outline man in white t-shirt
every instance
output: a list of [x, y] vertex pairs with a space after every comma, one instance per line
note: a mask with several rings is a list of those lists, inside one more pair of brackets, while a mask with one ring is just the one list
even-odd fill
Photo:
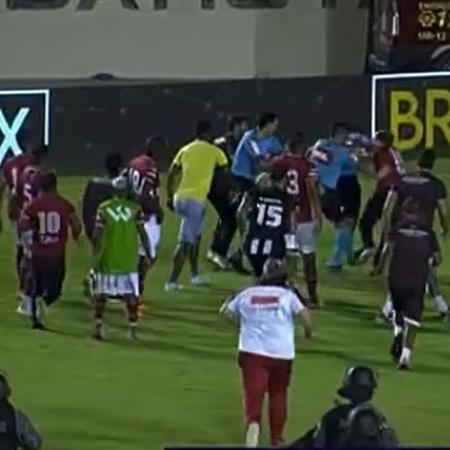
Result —
[[279, 445], [283, 443], [283, 431], [287, 416], [287, 396], [292, 364], [295, 356], [295, 319], [299, 315], [303, 322], [305, 338], [309, 339], [312, 335], [311, 321], [309, 312], [300, 299], [298, 294], [288, 287], [287, 282], [288, 271], [284, 261], [270, 258], [265, 263], [262, 277], [259, 283], [242, 291], [230, 299], [223, 305], [221, 312], [237, 320], [240, 326], [239, 353], [239, 364], [242, 373], [247, 430], [246, 435], [246, 447], [258, 447], [263, 402], [266, 392], [269, 398], [269, 419], [272, 445]]

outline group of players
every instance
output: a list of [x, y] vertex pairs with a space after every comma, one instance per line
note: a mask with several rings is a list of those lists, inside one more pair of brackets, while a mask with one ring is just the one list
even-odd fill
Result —
[[[288, 259], [291, 281], [296, 285], [301, 277], [298, 271], [301, 258], [309, 302], [313, 306], [322, 306], [317, 287], [316, 241], [322, 226], [322, 215], [335, 226], [335, 246], [326, 267], [338, 273], [346, 262], [351, 265], [373, 260], [372, 274], [381, 273], [389, 265], [389, 295], [379, 317], [394, 324], [394, 337], [391, 352], [400, 369], [408, 369], [416, 333], [421, 321], [425, 291], [432, 295], [443, 319], [447, 319], [448, 309], [437, 283], [436, 268], [441, 260], [438, 241], [433, 231], [434, 213], [438, 212], [444, 237], [448, 234], [449, 222], [445, 185], [431, 173], [434, 163], [433, 152], [423, 152], [416, 167], [407, 174], [401, 156], [393, 147], [394, 138], [389, 131], [381, 131], [370, 139], [343, 123], [334, 124], [328, 137], [307, 148], [302, 134], [298, 133], [284, 145], [276, 136], [279, 121], [276, 114], [267, 113], [260, 116], [254, 129], [249, 129], [246, 118], [234, 117], [226, 135], [214, 141], [210, 124], [202, 121], [197, 128], [197, 139], [179, 151], [171, 165], [168, 178], [168, 207], [175, 210], [182, 218], [179, 241], [165, 290], [175, 290], [185, 258], [190, 257], [193, 284], [202, 284], [205, 280], [198, 268], [198, 252], [207, 196], [219, 217], [207, 258], [218, 268], [247, 272], [245, 260], [250, 263], [254, 275], [259, 278], [266, 258]], [[160, 180], [157, 162], [168, 151], [165, 141], [157, 136], [146, 141], [145, 152], [124, 165], [120, 154], [107, 155], [106, 162], [107, 175], [89, 180], [82, 197], [82, 222], [94, 256], [93, 265], [86, 280], [86, 288], [94, 305], [95, 315], [94, 338], [103, 339], [103, 317], [107, 298], [125, 299], [128, 312], [130, 337], [135, 338], [139, 313], [143, 308], [144, 289], [147, 272], [156, 259], [164, 216], [159, 194]], [[61, 294], [65, 273], [65, 250], [69, 229], [75, 241], [79, 239], [82, 227], [72, 204], [58, 194], [56, 173], [42, 167], [48, 149], [42, 146], [29, 149], [22, 143], [25, 153], [11, 158], [4, 164], [2, 190], [8, 192], [8, 214], [17, 232], [17, 266], [22, 300], [18, 311], [31, 317], [33, 328], [43, 329], [45, 311]], [[376, 186], [359, 220], [361, 201], [360, 172], [374, 174]], [[355, 252], [352, 236], [359, 225], [363, 246]], [[380, 219], [382, 230], [378, 247], [374, 243], [373, 228]], [[237, 230], [240, 239], [236, 251], [231, 253], [230, 248]], [[201, 158], [212, 163], [203, 165]]]

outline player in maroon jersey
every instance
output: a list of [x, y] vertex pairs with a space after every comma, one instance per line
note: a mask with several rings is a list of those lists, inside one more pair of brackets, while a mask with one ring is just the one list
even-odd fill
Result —
[[[56, 173], [47, 171], [39, 174], [39, 181], [40, 191], [37, 197], [27, 204], [21, 215], [20, 222], [20, 229], [31, 234], [31, 240], [24, 250], [30, 260], [31, 276], [31, 284], [27, 288], [25, 299], [30, 304], [32, 325], [36, 329], [45, 329], [42, 320], [43, 310], [52, 304], [60, 297], [65, 276], [65, 253], [69, 227], [73, 238], [77, 241], [81, 233], [81, 223], [76, 214], [74, 206], [67, 200], [58, 194]], [[39, 313], [37, 303], [39, 298], [43, 299], [43, 307]]]
[[[127, 171], [133, 190], [134, 194], [140, 203], [144, 213], [145, 229], [150, 240], [151, 252], [151, 265], [156, 260], [161, 236], [161, 225], [164, 218], [163, 211], [160, 200], [160, 180], [159, 171], [155, 159], [166, 151], [166, 143], [162, 138], [156, 136], [148, 139], [146, 143], [146, 149], [145, 153], [131, 160], [128, 165]], [[144, 289], [146, 276], [150, 267], [144, 250], [142, 247], [140, 251], [139, 274], [139, 284], [141, 299], [141, 304], [143, 304]]]
[[[35, 148], [30, 151], [14, 156], [7, 160], [3, 166], [3, 173], [1, 183], [2, 188], [1, 191], [0, 205], [3, 205], [3, 194], [6, 187], [8, 218], [10, 219], [15, 236], [16, 250], [16, 272], [20, 281], [20, 268], [23, 250], [18, 231], [17, 221], [18, 221], [23, 204], [23, 193], [20, 184], [23, 173], [28, 166], [39, 164], [48, 152], [48, 147], [43, 145]], [[28, 149], [26, 141], [22, 146], [26, 151]]]
[[400, 153], [393, 148], [394, 137], [391, 132], [382, 130], [376, 133], [373, 143], [373, 150], [371, 154], [371, 160], [377, 181], [374, 193], [368, 200], [363, 212], [359, 225], [363, 247], [357, 254], [359, 262], [364, 263], [375, 255], [375, 247], [373, 237], [373, 229], [377, 221], [381, 219], [384, 205], [389, 191], [396, 185], [400, 178], [405, 172], [404, 163]]
[[286, 193], [291, 197], [292, 217], [292, 232], [293, 238], [286, 238], [294, 242], [287, 242], [288, 252], [294, 250], [301, 253], [303, 260], [304, 276], [307, 286], [309, 297], [312, 304], [319, 305], [320, 303], [317, 291], [316, 244], [316, 235], [321, 226], [321, 207], [312, 165], [307, 158], [302, 134], [298, 133], [296, 138], [290, 142], [288, 152], [275, 158], [272, 163], [272, 171], [279, 171], [287, 177]]

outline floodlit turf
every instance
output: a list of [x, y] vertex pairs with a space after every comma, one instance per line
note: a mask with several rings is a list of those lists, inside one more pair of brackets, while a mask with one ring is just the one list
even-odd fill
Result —
[[[167, 212], [161, 256], [148, 281], [147, 296], [150, 307], [149, 315], [141, 324], [141, 340], [137, 344], [126, 339], [126, 322], [118, 305], [110, 305], [107, 316], [107, 342], [99, 343], [91, 341], [91, 311], [81, 293], [80, 282], [89, 264], [88, 246], [70, 246], [68, 258], [68, 276], [63, 297], [51, 313], [48, 323], [53, 332], [44, 333], [31, 331], [24, 319], [15, 313], [16, 306], [11, 235], [7, 226], [0, 238], [0, 284], [2, 291], [0, 306], [0, 367], [10, 376], [15, 404], [29, 413], [43, 433], [46, 450], [128, 450], [159, 449], [165, 444], [232, 444], [242, 442], [242, 422], [239, 373], [235, 362], [236, 330], [218, 317], [217, 312], [223, 298], [231, 291], [245, 285], [249, 281], [234, 274], [213, 273], [205, 262], [203, 266], [213, 282], [211, 288], [186, 288], [184, 292], [167, 294], [162, 289], [177, 231], [177, 221], [173, 214]], [[290, 416], [286, 437], [292, 439], [312, 425], [324, 410], [332, 405], [335, 391], [345, 367], [355, 363], [369, 364], [381, 374], [376, 402], [392, 423], [404, 445], [450, 445], [448, 419], [450, 412], [450, 328], [439, 323], [429, 301], [425, 322], [413, 359], [414, 372], [401, 374], [395, 370], [388, 355], [391, 335], [387, 329], [375, 325], [373, 320], [383, 296], [383, 280], [369, 278], [364, 268], [346, 268], [341, 276], [320, 271], [321, 291], [327, 308], [314, 314], [316, 329], [314, 341], [306, 343], [300, 336], [292, 382]], [[61, 191], [74, 202], [78, 201], [83, 182], [82, 178], [61, 179]], [[445, 250], [447, 261], [440, 272], [444, 291], [450, 299], [450, 254]], [[321, 268], [331, 245], [331, 230], [327, 226], [321, 241]], [[205, 241], [209, 241], [213, 214], [209, 212]], [[441, 175], [450, 164], [439, 161]], [[445, 180], [450, 188], [450, 174]]]

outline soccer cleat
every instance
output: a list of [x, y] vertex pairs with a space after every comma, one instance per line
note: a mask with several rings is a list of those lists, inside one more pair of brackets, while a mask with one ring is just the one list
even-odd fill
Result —
[[375, 249], [373, 248], [365, 248], [361, 253], [358, 259], [358, 264], [364, 264], [368, 262], [375, 254]]
[[42, 330], [42, 331], [46, 330], [46, 328], [39, 320], [35, 320], [34, 322], [33, 320], [32, 328], [35, 330]]
[[183, 289], [182, 285], [179, 284], [175, 282], [167, 282], [164, 287], [166, 292], [177, 291], [179, 291]]
[[390, 353], [392, 357], [395, 362], [399, 361], [402, 352], [403, 338], [403, 333], [399, 333], [398, 335], [394, 337], [390, 350]]
[[399, 365], [398, 363], [397, 369], [403, 371], [407, 371], [411, 370], [410, 363], [409, 361], [405, 360], [400, 360]]
[[227, 260], [219, 255], [217, 254], [215, 255], [214, 255], [212, 260], [211, 261], [218, 269], [222, 270], [226, 270], [229, 268], [229, 264]]
[[246, 447], [249, 448], [254, 448], [258, 447], [259, 443], [260, 426], [257, 422], [253, 422], [248, 425], [246, 433]]
[[199, 275], [193, 276], [191, 278], [191, 284], [195, 286], [204, 286], [209, 284], [209, 283], [206, 277], [202, 274], [197, 274]]
[[134, 341], [138, 340], [137, 327], [135, 326], [130, 326], [128, 331], [127, 336], [129, 339]]

